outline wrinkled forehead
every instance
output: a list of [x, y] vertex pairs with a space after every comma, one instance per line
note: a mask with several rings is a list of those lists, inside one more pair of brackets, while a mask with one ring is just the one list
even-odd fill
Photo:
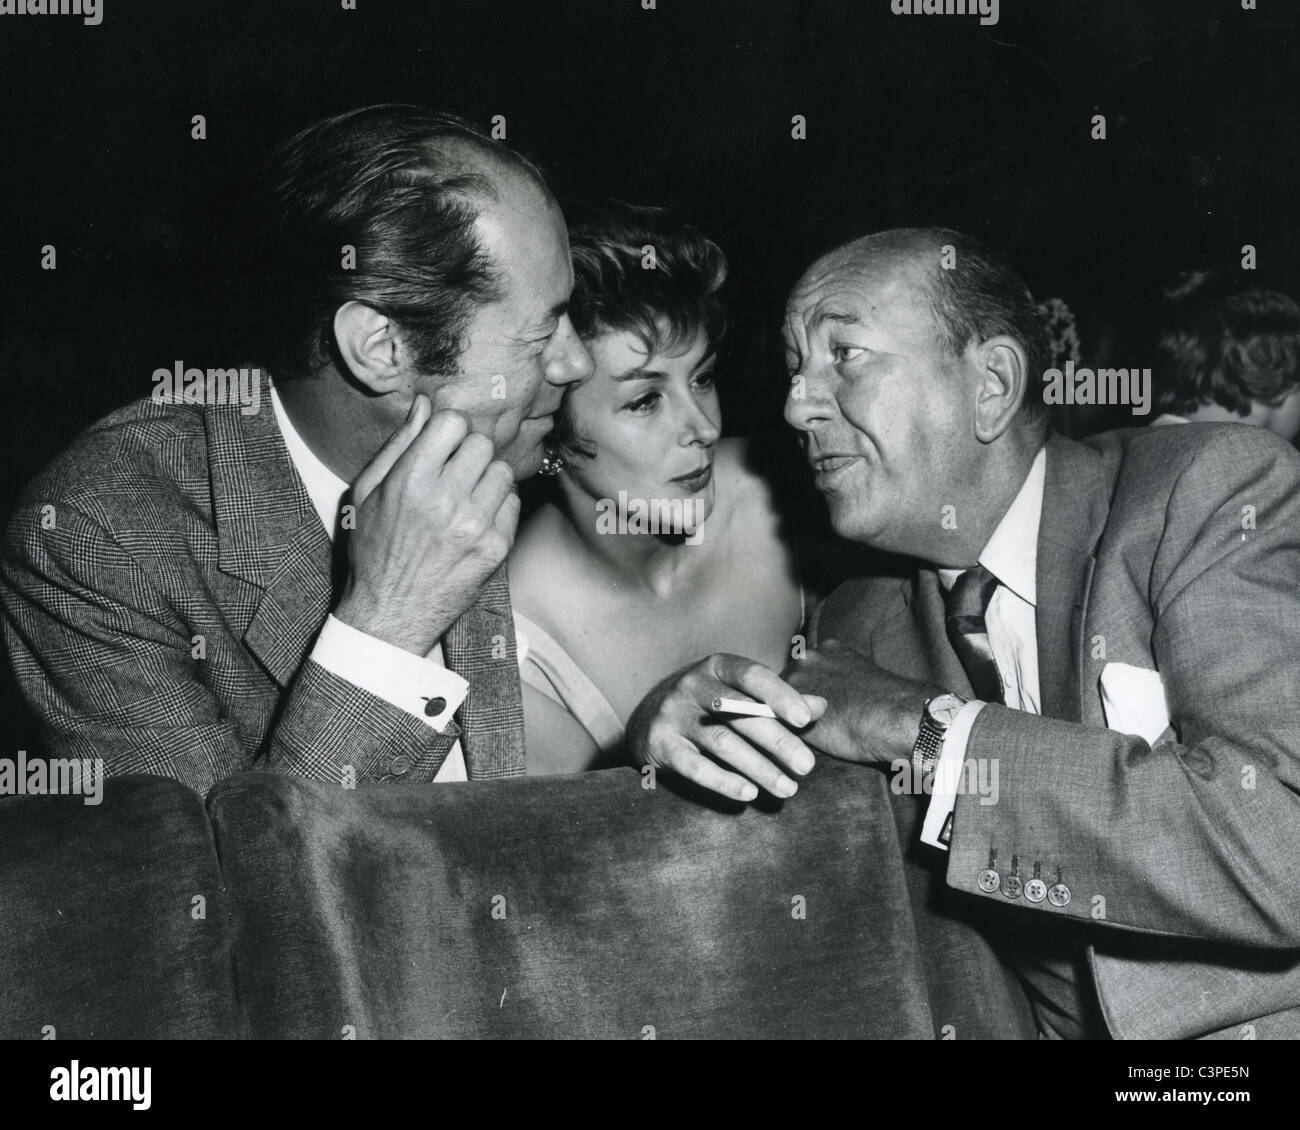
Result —
[[795, 286], [786, 305], [783, 335], [787, 344], [798, 345], [835, 324], [877, 325], [911, 323], [923, 318], [927, 328], [932, 322], [930, 294], [930, 265], [922, 254], [865, 253], [850, 246], [829, 254], [813, 264]]

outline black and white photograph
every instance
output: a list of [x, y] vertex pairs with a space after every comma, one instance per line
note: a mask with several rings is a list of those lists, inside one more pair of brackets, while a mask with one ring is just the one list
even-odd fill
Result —
[[1044, 1087], [1074, 1062], [1093, 1108], [1249, 1105], [1269, 1071], [1257, 1045], [1300, 1034], [1300, 2], [1271, 0], [1, 0], [0, 357], [7, 420], [0, 455], [0, 1039], [41, 1046], [0, 1075], [42, 1108], [164, 1110], [199, 1068], [165, 1045], [223, 1040], [231, 1065], [267, 1056], [248, 1041], [935, 1041], [959, 1048], [913, 1061], [922, 1076], [997, 1071], [1020, 1056], [962, 1041], [1020, 1041]]

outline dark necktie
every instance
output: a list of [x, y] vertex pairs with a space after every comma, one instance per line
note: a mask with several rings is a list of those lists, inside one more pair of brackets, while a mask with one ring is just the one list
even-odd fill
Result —
[[988, 605], [998, 585], [998, 579], [980, 564], [963, 572], [944, 596], [947, 635], [971, 682], [976, 697], [984, 702], [1004, 703], [1001, 678], [990, 644], [986, 622]]

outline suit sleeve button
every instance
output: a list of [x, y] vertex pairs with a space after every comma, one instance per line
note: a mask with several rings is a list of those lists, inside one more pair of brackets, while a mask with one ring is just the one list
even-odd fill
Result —
[[999, 889], [1000, 883], [1000, 877], [998, 871], [991, 869], [987, 869], [980, 872], [977, 881], [978, 886], [981, 891], [988, 894], [994, 893]]
[[1030, 903], [1039, 903], [1043, 901], [1047, 893], [1047, 887], [1043, 880], [1039, 878], [1032, 878], [1024, 884], [1024, 896]]
[[400, 754], [391, 761], [389, 768], [392, 775], [397, 776], [402, 776], [410, 772], [413, 767], [414, 762], [410, 757], [404, 754]]
[[1057, 883], [1048, 890], [1047, 895], [1049, 901], [1053, 906], [1060, 907], [1066, 906], [1071, 900], [1071, 893], [1069, 887], [1062, 883]]

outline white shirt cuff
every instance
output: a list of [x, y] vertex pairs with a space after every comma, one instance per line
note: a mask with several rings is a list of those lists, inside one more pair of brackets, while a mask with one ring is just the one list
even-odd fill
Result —
[[921, 839], [923, 843], [946, 851], [948, 844], [940, 837], [955, 809], [956, 800], [963, 777], [962, 769], [971, 730], [977, 716], [986, 704], [981, 701], [970, 701], [961, 708], [944, 736], [942, 749], [934, 767], [932, 791], [922, 828]]
[[[356, 629], [329, 615], [318, 637], [311, 658], [333, 674], [385, 700], [442, 733], [468, 693], [468, 682], [442, 665], [440, 648], [434, 651], [438, 659], [420, 657]], [[427, 712], [431, 704], [436, 705], [440, 700], [443, 705], [432, 714]]]

